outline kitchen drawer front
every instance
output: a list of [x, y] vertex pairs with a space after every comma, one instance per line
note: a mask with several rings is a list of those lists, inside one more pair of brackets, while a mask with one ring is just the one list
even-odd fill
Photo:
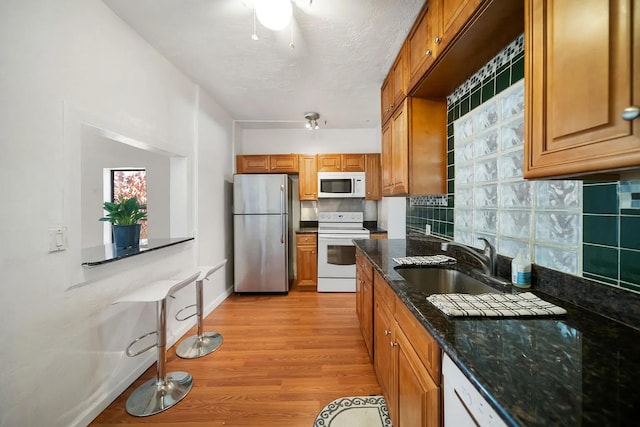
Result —
[[317, 243], [317, 236], [314, 234], [297, 234], [296, 237], [296, 244], [299, 245], [316, 245]]
[[[373, 274], [374, 274], [374, 282], [375, 298], [379, 297], [389, 310], [391, 313], [395, 313], [396, 301], [396, 296], [394, 292], [384, 279], [376, 270]], [[396, 305], [402, 305], [401, 303]]]
[[395, 317], [398, 324], [408, 338], [422, 362], [430, 374], [436, 385], [440, 385], [440, 380], [441, 354], [439, 346], [435, 340], [424, 328], [418, 321], [410, 310], [402, 302], [396, 305]]
[[358, 267], [370, 282], [373, 278], [373, 267], [364, 255], [358, 249], [356, 252], [356, 263], [357, 269]]

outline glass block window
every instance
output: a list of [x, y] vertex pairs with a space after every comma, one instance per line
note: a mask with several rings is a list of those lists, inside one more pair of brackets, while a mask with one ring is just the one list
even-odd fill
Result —
[[524, 83], [520, 81], [453, 122], [455, 175], [454, 184], [457, 197], [454, 202], [454, 240], [476, 247], [482, 247], [479, 237], [484, 237], [495, 245], [499, 253], [514, 258], [520, 251], [536, 264], [573, 274], [581, 274], [582, 186], [581, 181], [525, 181], [523, 177], [524, 153]]

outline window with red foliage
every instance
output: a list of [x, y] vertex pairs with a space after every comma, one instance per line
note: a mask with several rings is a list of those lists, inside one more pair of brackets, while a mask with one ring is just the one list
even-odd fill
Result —
[[[146, 177], [146, 169], [128, 169], [126, 170], [111, 170], [112, 194], [112, 201], [116, 200], [121, 196], [126, 199], [136, 197], [141, 206], [146, 210], [147, 200]], [[147, 239], [147, 221], [141, 221], [141, 239]]]

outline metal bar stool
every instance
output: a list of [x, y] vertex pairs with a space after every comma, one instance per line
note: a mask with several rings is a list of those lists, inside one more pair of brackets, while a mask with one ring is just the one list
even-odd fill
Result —
[[[156, 302], [156, 310], [157, 326], [156, 330], [138, 337], [126, 349], [127, 356], [134, 357], [145, 352], [153, 347], [157, 347], [157, 362], [156, 377], [146, 382], [140, 386], [131, 394], [126, 403], [126, 410], [131, 415], [140, 417], [153, 415], [168, 409], [184, 398], [191, 389], [193, 382], [192, 376], [186, 372], [178, 371], [166, 373], [166, 318], [167, 298], [185, 286], [197, 279], [200, 273], [196, 272], [183, 279], [160, 280], [137, 290], [116, 300], [113, 304], [128, 302]], [[156, 343], [136, 352], [131, 352], [131, 347], [144, 338], [154, 334], [158, 337]]]
[[[176, 355], [182, 358], [190, 359], [202, 357], [218, 349], [222, 343], [223, 339], [219, 333], [215, 332], [203, 332], [203, 281], [226, 264], [226, 259], [214, 266], [200, 267], [200, 274], [196, 281], [196, 304], [187, 306], [176, 313], [176, 320], [183, 321], [197, 315], [197, 333], [187, 338], [180, 343], [176, 349]], [[197, 312], [183, 318], [178, 317], [183, 311], [195, 306]]]

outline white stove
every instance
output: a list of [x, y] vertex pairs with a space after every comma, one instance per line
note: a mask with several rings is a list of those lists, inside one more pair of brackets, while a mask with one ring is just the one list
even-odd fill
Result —
[[318, 292], [355, 292], [356, 288], [355, 275], [355, 248], [353, 240], [369, 238], [369, 231], [363, 227], [363, 212], [320, 212], [318, 226]]

